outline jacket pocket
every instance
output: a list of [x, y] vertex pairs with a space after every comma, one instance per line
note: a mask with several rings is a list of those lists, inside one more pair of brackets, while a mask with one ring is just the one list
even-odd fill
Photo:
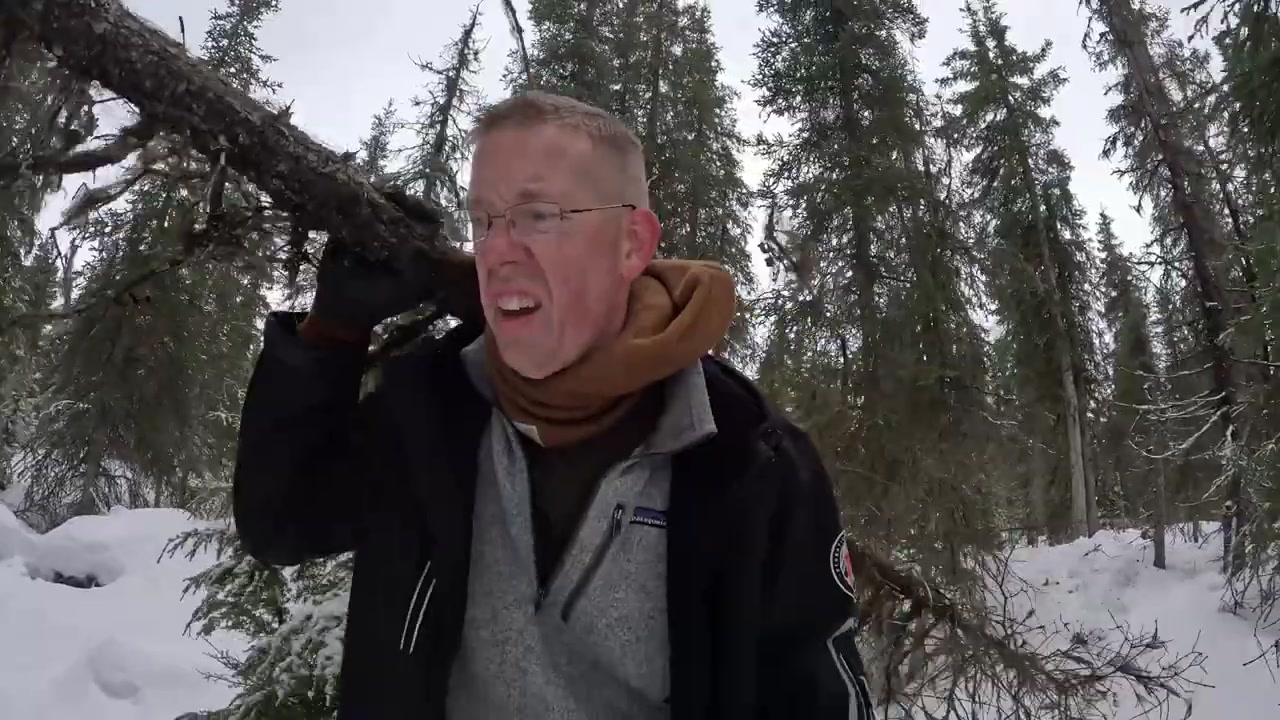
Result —
[[561, 617], [564, 622], [568, 622], [574, 609], [585, 590], [598, 571], [614, 542], [621, 533], [625, 511], [625, 506], [619, 502], [614, 508], [609, 526], [590, 558], [586, 567], [568, 593], [561, 611]]

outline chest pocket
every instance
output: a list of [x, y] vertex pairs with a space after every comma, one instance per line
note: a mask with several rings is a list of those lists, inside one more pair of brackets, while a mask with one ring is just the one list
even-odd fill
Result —
[[620, 492], [606, 521], [583, 527], [583, 539], [594, 543], [585, 565], [568, 589], [558, 613], [558, 620], [567, 626], [570, 638], [584, 655], [592, 658], [652, 702], [661, 703], [669, 693], [669, 655], [667, 601], [667, 536], [665, 517], [669, 480], [669, 462], [664, 458], [649, 458], [642, 476], [628, 478], [643, 483], [637, 492]]

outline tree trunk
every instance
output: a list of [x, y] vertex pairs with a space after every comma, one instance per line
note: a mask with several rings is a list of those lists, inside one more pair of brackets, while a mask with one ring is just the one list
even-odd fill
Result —
[[63, 308], [72, 308], [74, 300], [74, 285], [76, 274], [76, 257], [80, 248], [80, 241], [73, 237], [68, 243], [67, 249], [61, 263], [60, 272], [60, 298], [62, 302]]
[[1028, 491], [1028, 503], [1031, 517], [1029, 524], [1033, 535], [1038, 537], [1042, 532], [1051, 537], [1048, 527], [1046, 500], [1048, 483], [1048, 479], [1052, 470], [1052, 464], [1049, 459], [1047, 450], [1039, 444], [1035, 444], [1033, 452], [1033, 466]]
[[[1088, 421], [1088, 406], [1086, 402], [1078, 402], [1082, 442], [1083, 461], [1083, 470], [1085, 482], [1086, 512], [1086, 533], [1091, 537], [1100, 530], [1098, 503], [1098, 469], [1096, 439]], [[1083, 371], [1077, 370], [1074, 377], [1078, 399], [1087, 397]]]
[[1053, 352], [1058, 368], [1064, 405], [1059, 416], [1065, 419], [1071, 482], [1070, 488], [1072, 529], [1073, 537], [1081, 537], [1089, 534], [1088, 511], [1088, 484], [1086, 480], [1083, 434], [1081, 424], [1081, 406], [1076, 384], [1074, 361], [1069, 332], [1062, 307], [1063, 299], [1058, 290], [1056, 264], [1049, 243], [1043, 200], [1034, 179], [1025, 151], [1022, 156], [1022, 179], [1032, 201], [1039, 246], [1040, 262], [1038, 269], [1041, 289], [1049, 309], [1053, 331]]
[[452, 71], [445, 80], [444, 95], [438, 107], [438, 124], [432, 129], [433, 133], [429, 155], [426, 159], [428, 166], [420, 169], [424, 172], [424, 181], [422, 198], [425, 202], [443, 204], [445, 200], [440, 190], [445, 169], [445, 165], [442, 159], [446, 149], [454, 109], [467, 68], [468, 57], [472, 50], [474, 34], [479, 20], [479, 6], [475, 7], [468, 23], [458, 41], [458, 48], [454, 58]]
[[1223, 434], [1222, 453], [1227, 495], [1223, 518], [1224, 571], [1233, 576], [1244, 568], [1243, 521], [1245, 516], [1243, 482], [1237, 463], [1240, 451], [1234, 417], [1238, 393], [1226, 340], [1231, 318], [1229, 305], [1215, 267], [1224, 251], [1222, 232], [1202, 198], [1196, 197], [1193, 187], [1203, 187], [1203, 174], [1200, 163], [1173, 121], [1173, 105], [1162, 82], [1130, 0], [1108, 0], [1100, 3], [1115, 43], [1125, 56], [1137, 89], [1138, 109], [1143, 115], [1154, 138], [1171, 187], [1173, 207], [1182, 224], [1198, 289], [1215, 390], [1219, 395], [1216, 413]]
[[1155, 487], [1155, 500], [1156, 506], [1153, 514], [1154, 518], [1154, 566], [1159, 569], [1166, 569], [1166, 543], [1167, 509], [1165, 462], [1164, 458], [1157, 458], [1157, 473]]
[[[704, 202], [703, 197], [703, 188], [695, 182], [688, 190], [688, 206], [686, 220], [687, 227], [682, 249], [688, 252], [695, 248], [697, 243], [705, 239], [700, 236], [699, 229]], [[698, 154], [691, 158], [695, 163], [702, 161], [704, 141], [706, 130], [706, 124], [701, 116], [701, 108], [692, 108], [699, 116], [695, 119], [696, 125], [692, 146], [692, 152]]]
[[[853, 252], [852, 274], [860, 337], [859, 352], [858, 384], [863, 388], [864, 397], [871, 397], [875, 394], [867, 391], [876, 388], [878, 328], [879, 313], [875, 303], [875, 291], [878, 280], [878, 273], [873, 256], [871, 230], [865, 217], [857, 217], [860, 209], [854, 208], [851, 229]], [[857, 166], [866, 149], [865, 125], [860, 118], [855, 90], [867, 71], [852, 61], [849, 49], [841, 46], [837, 60], [839, 73], [841, 112], [845, 162], [851, 177], [858, 177], [862, 171]], [[830, 14], [830, 38], [833, 45], [838, 44], [845, 25], [853, 22], [854, 18], [846, 16], [847, 10], [833, 8]]]
[[94, 432], [89, 441], [80, 480], [79, 496], [72, 510], [72, 516], [83, 516], [97, 514], [100, 510], [96, 494], [97, 484], [100, 478], [102, 466], [103, 445], [98, 432]]
[[481, 318], [475, 269], [462, 252], [442, 241], [442, 217], [433, 209], [434, 217], [411, 218], [390, 202], [349, 163], [290, 124], [284, 113], [272, 112], [204, 66], [179, 43], [122, 6], [118, 0], [7, 0], [0, 8], [0, 23], [15, 22], [55, 57], [61, 67], [100, 84], [131, 102], [143, 118], [163, 129], [183, 135], [206, 157], [217, 158], [217, 148], [225, 145], [227, 166], [267, 192], [277, 207], [301, 217], [312, 227], [324, 230], [378, 259], [411, 242], [426, 246], [436, 261], [432, 287], [440, 293], [439, 301], [457, 318]]
[[[1164, 419], [1156, 419], [1154, 428], [1155, 436], [1154, 450], [1156, 455], [1155, 504], [1153, 511], [1154, 556], [1153, 565], [1159, 569], [1166, 569], [1166, 530], [1168, 522], [1166, 463], [1164, 454], [1170, 451]], [[1148, 404], [1156, 406], [1157, 402], [1148, 388], [1146, 395]], [[1161, 396], [1167, 396], [1167, 392], [1162, 392]]]
[[[1070, 473], [1071, 519], [1073, 538], [1091, 534], [1089, 519], [1089, 484], [1086, 480], [1086, 468], [1080, 397], [1076, 387], [1075, 357], [1070, 332], [1063, 307], [1065, 300], [1057, 282], [1058, 274], [1054, 257], [1050, 244], [1047, 220], [1048, 209], [1032, 169], [1029, 150], [1023, 142], [1023, 147], [1017, 149], [1022, 183], [1031, 203], [1040, 258], [1037, 273], [1041, 293], [1048, 307], [1052, 328], [1051, 349], [1058, 367], [1063, 403], [1059, 416], [1065, 420]], [[1008, 96], [1002, 100], [1009, 117], [1017, 117], [1017, 110]]]

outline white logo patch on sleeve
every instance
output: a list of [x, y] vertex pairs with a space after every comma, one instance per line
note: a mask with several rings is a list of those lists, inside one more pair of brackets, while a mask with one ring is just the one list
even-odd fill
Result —
[[847, 533], [842, 531], [837, 537], [832, 546], [829, 559], [833, 577], [840, 588], [852, 598], [856, 599], [852, 562], [849, 550]]

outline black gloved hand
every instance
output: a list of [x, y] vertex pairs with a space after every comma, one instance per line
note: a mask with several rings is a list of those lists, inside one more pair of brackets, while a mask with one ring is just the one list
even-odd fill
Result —
[[431, 263], [427, 249], [416, 242], [397, 247], [386, 260], [374, 261], [336, 239], [329, 239], [317, 269], [317, 287], [309, 317], [328, 327], [355, 335], [366, 335], [382, 321], [413, 309], [431, 297], [437, 290], [430, 285]]

